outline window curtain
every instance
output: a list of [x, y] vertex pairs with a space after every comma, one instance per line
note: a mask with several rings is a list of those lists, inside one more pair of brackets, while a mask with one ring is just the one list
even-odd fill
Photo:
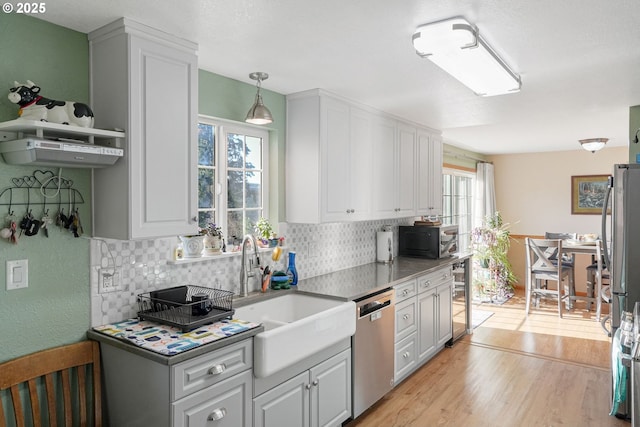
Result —
[[473, 228], [482, 226], [484, 220], [487, 216], [491, 216], [495, 214], [496, 210], [494, 177], [494, 165], [490, 163], [479, 162], [476, 167], [476, 187], [474, 192], [475, 196], [475, 200], [473, 212]]

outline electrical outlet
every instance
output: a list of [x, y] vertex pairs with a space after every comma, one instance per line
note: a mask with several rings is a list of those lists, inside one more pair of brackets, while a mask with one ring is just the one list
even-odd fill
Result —
[[98, 273], [99, 277], [99, 293], [108, 293], [118, 291], [122, 289], [121, 282], [120, 271], [116, 269], [112, 268], [107, 268], [103, 269], [99, 269]]
[[308, 243], [308, 258], [311, 259], [316, 258], [320, 256], [320, 251], [318, 242], [319, 241], [314, 239], [309, 242]]

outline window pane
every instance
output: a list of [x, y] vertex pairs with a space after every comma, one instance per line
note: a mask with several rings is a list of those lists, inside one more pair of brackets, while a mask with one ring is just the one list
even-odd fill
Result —
[[206, 228], [206, 226], [210, 223], [215, 223], [214, 211], [200, 211], [198, 214], [198, 224], [200, 228]]
[[215, 195], [214, 186], [215, 183], [214, 178], [214, 170], [209, 168], [198, 168], [198, 208], [202, 209], [205, 208], [214, 208], [215, 200], [214, 193]]
[[251, 233], [255, 233], [254, 228], [255, 225], [258, 221], [261, 215], [261, 211], [259, 210], [248, 210], [246, 211], [247, 219], [247, 232]]
[[227, 228], [228, 242], [231, 242], [232, 245], [237, 238], [241, 240], [245, 233], [243, 223], [243, 211], [229, 211], [227, 217]]
[[228, 166], [231, 168], [244, 168], [244, 139], [243, 135], [229, 133], [227, 136], [227, 146]]
[[228, 171], [228, 190], [227, 194], [228, 198], [227, 205], [229, 209], [240, 208], [244, 208], [244, 197], [243, 188], [244, 184], [243, 179], [243, 172], [239, 171]]
[[214, 126], [200, 123], [198, 125], [199, 130], [198, 145], [198, 165], [214, 166], [215, 152], [214, 148], [215, 146], [215, 139]]
[[246, 201], [245, 208], [258, 208], [262, 207], [262, 187], [261, 183], [262, 179], [262, 172], [246, 172]]
[[262, 143], [262, 139], [254, 137], [248, 136], [246, 138], [246, 168], [249, 169], [254, 168], [258, 169], [262, 169], [262, 154], [261, 149]]

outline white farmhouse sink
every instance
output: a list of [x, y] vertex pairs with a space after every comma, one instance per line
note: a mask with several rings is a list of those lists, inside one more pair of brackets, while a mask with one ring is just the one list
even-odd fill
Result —
[[315, 353], [355, 333], [356, 321], [355, 303], [295, 293], [290, 293], [285, 295], [241, 307], [235, 309], [235, 318], [248, 321], [262, 323], [266, 330], [254, 336], [254, 375], [260, 378], [265, 377], [294, 364]]

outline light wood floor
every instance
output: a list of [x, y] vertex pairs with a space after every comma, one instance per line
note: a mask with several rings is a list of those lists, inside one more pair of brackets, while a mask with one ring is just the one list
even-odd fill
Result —
[[600, 427], [615, 426], [630, 427], [630, 423], [608, 415], [610, 403], [609, 339], [595, 319], [594, 313], [586, 310], [582, 302], [562, 319], [558, 318], [555, 304], [551, 301], [532, 311], [528, 318], [524, 315], [524, 299], [519, 292], [513, 299], [501, 306], [483, 304], [474, 305], [473, 309], [489, 311], [495, 313], [470, 335], [464, 337], [451, 348], [446, 348], [361, 416], [347, 424], [348, 427], [403, 427], [458, 426], [462, 427], [507, 426], [589, 426]]

